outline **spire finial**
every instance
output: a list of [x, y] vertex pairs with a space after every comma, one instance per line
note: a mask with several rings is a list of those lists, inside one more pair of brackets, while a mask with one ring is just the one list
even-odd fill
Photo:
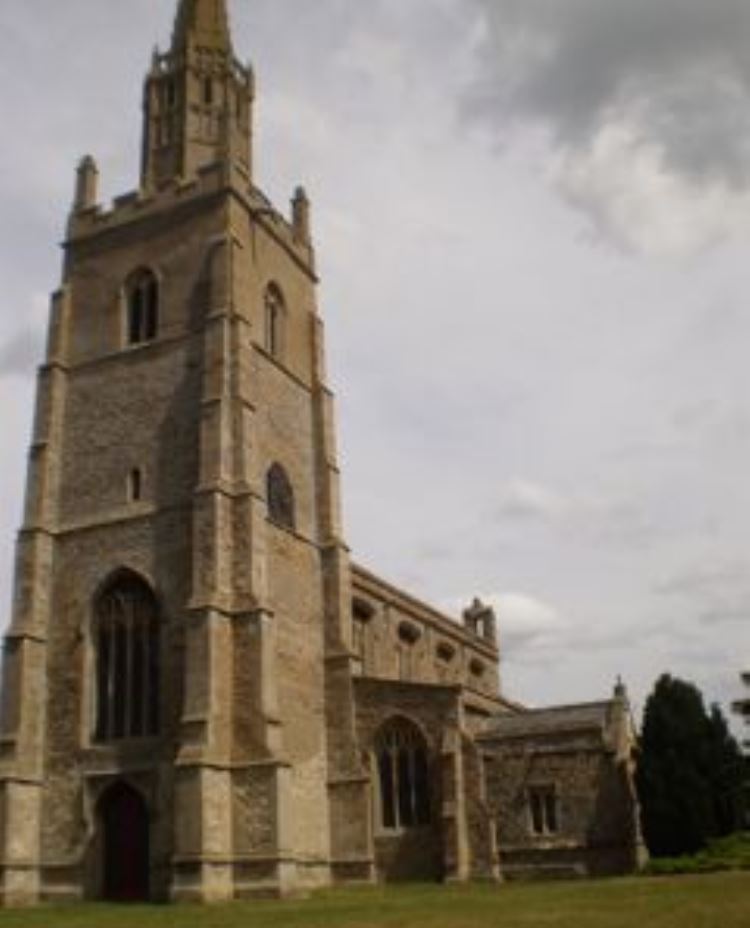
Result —
[[91, 155], [86, 155], [80, 160], [77, 170], [76, 185], [74, 203], [74, 212], [82, 212], [96, 206], [98, 194], [98, 168], [94, 159]]
[[173, 35], [172, 47], [173, 51], [184, 49], [190, 41], [199, 46], [231, 51], [231, 39], [226, 0], [179, 0]]

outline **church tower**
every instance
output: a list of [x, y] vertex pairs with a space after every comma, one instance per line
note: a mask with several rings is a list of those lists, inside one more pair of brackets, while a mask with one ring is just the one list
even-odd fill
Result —
[[90, 156], [80, 163], [64, 249], [63, 283], [52, 299], [46, 360], [40, 369], [24, 521], [18, 540], [14, 611], [4, 650], [2, 727], [0, 733], [0, 896], [7, 905], [76, 898], [214, 900], [287, 892], [340, 879], [369, 880], [374, 876], [368, 788], [356, 742], [352, 690], [356, 662], [350, 646], [351, 572], [341, 529], [332, 396], [327, 387], [308, 197], [298, 188], [285, 218], [252, 183], [253, 75], [234, 55], [225, 0], [180, 0], [169, 52], [155, 52], [144, 88], [143, 152], [140, 187], [103, 209], [98, 200], [98, 168]]

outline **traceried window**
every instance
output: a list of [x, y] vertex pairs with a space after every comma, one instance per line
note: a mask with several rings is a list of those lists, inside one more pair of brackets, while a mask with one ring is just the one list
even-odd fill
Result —
[[122, 573], [112, 580], [99, 596], [95, 608], [94, 636], [96, 660], [96, 714], [95, 737], [97, 741], [106, 742], [153, 736], [158, 733], [159, 659], [159, 627], [157, 602], [150, 588], [134, 574]]
[[559, 830], [559, 824], [558, 803], [556, 791], [553, 786], [531, 787], [528, 791], [528, 804], [531, 829], [532, 833], [539, 836], [556, 834]]
[[277, 284], [271, 283], [266, 290], [264, 301], [265, 315], [265, 348], [271, 356], [277, 359], [281, 359], [284, 352], [284, 347], [286, 310], [283, 296]]
[[376, 740], [375, 749], [377, 762], [380, 823], [382, 830], [399, 831], [428, 825], [430, 821], [430, 796], [427, 748], [423, 737], [415, 725], [405, 719], [396, 719], [386, 724], [381, 730]]
[[159, 286], [155, 275], [150, 270], [141, 270], [132, 276], [126, 286], [127, 328], [127, 342], [132, 345], [145, 343], [154, 340], [158, 334], [159, 322]]
[[271, 466], [267, 474], [266, 482], [268, 514], [270, 520], [282, 527], [290, 530], [294, 530], [296, 523], [294, 493], [292, 485], [286, 472], [280, 464], [276, 463]]

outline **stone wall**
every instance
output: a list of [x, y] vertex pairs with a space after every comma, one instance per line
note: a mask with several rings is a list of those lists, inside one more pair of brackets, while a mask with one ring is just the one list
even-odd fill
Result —
[[[496, 825], [501, 868], [506, 877], [516, 877], [605, 875], [632, 871], [638, 865], [640, 849], [637, 802], [633, 786], [629, 752], [621, 753], [616, 749], [618, 723], [609, 718], [612, 727], [586, 730], [537, 732], [512, 738], [494, 740], [491, 732], [480, 739], [484, 757], [487, 803]], [[554, 827], [539, 829], [534, 824], [531, 807], [531, 795], [534, 791], [555, 797]]]
[[499, 654], [495, 642], [471, 631], [419, 600], [381, 580], [358, 565], [353, 568], [354, 622], [354, 649], [361, 661], [363, 676], [376, 678], [446, 685], [460, 685], [490, 696], [499, 696]]

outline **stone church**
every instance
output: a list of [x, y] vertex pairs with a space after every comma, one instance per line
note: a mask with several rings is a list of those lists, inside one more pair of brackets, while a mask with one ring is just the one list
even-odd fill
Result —
[[621, 872], [637, 867], [642, 848], [632, 778], [632, 728], [625, 690], [600, 703], [528, 711], [500, 695], [497, 622], [492, 611], [476, 600], [456, 622], [352, 561], [342, 530], [333, 396], [328, 388], [309, 203], [302, 187], [293, 194], [289, 215], [278, 211], [256, 186], [253, 170], [254, 75], [234, 56], [225, 0], [180, 0], [170, 50], [155, 52], [145, 82], [140, 186], [105, 208], [98, 202], [98, 170], [91, 156], [81, 161], [65, 240], [62, 284], [51, 300], [47, 354], [40, 371], [24, 520], [19, 536], [12, 620], [5, 640], [0, 745], [0, 897], [6, 905], [82, 899], [205, 901], [288, 894], [334, 883], [405, 879], [463, 880]]

